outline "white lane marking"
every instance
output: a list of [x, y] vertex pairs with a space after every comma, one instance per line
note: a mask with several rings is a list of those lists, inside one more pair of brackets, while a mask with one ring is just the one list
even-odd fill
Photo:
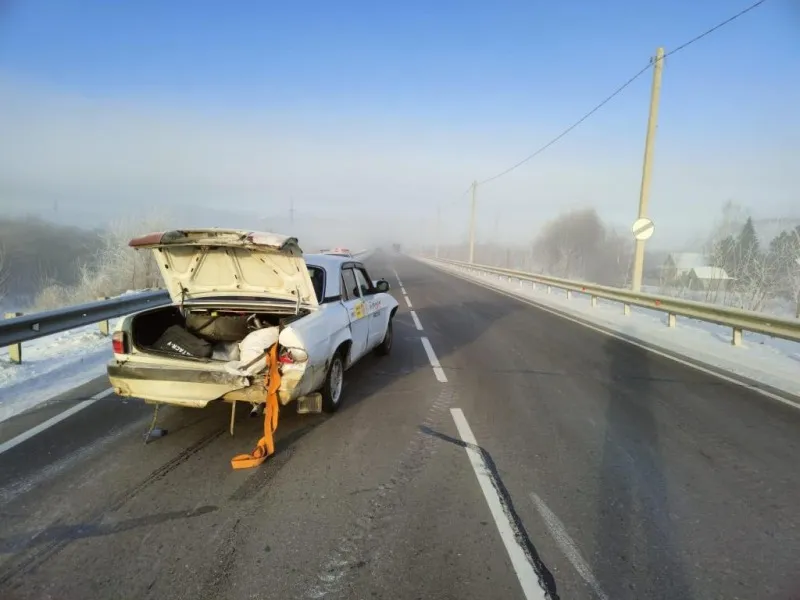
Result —
[[112, 394], [114, 390], [110, 388], [79, 403], [13, 438], [1, 444], [0, 445], [0, 454], [1, 454], [11, 449], [82, 410], [99, 400]]
[[538, 495], [531, 492], [530, 497], [559, 547], [579, 574], [592, 589], [597, 597], [602, 600], [608, 600], [608, 596], [603, 591], [599, 583], [592, 573], [590, 568], [581, 555], [576, 545], [567, 532], [563, 524]]
[[415, 326], [417, 330], [421, 331], [424, 329], [423, 328], [419, 319], [415, 311], [411, 309], [410, 313]]
[[400, 289], [403, 295], [407, 295], [407, 293], [404, 287], [402, 286], [401, 285]]
[[410, 299], [406, 294], [404, 297], [407, 304], [408, 308], [412, 308], [412, 305]]
[[447, 378], [427, 337], [420, 337], [421, 341], [433, 370], [436, 377], [439, 382], [444, 383], [448, 382]]
[[515, 536], [515, 531], [504, 509], [499, 495], [493, 484], [490, 474], [481, 454], [477, 449], [478, 444], [468, 423], [461, 409], [457, 408], [451, 408], [451, 414], [462, 441], [466, 443], [465, 449], [495, 523], [505, 547], [524, 594], [527, 599], [545, 600], [547, 596], [545, 591], [539, 583], [539, 578], [525, 551]]
[[393, 273], [398, 282], [398, 284], [400, 287], [404, 287], [403, 286], [402, 282], [396, 270], [393, 270]]
[[688, 367], [744, 388], [768, 398], [772, 399], [796, 409], [800, 409], [800, 404], [782, 396], [733, 378], [716, 371], [704, 367], [638, 342], [631, 338], [627, 338], [620, 335], [592, 325], [573, 317], [566, 313], [557, 311], [535, 301], [509, 291], [504, 290], [471, 278], [443, 269], [438, 269], [455, 277], [501, 294], [557, 316], [571, 321], [605, 335], [617, 339]]

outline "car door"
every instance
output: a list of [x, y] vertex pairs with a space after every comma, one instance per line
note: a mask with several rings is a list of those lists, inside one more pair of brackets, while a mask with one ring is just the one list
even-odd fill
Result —
[[374, 348], [382, 342], [386, 331], [387, 323], [388, 307], [387, 303], [383, 301], [383, 294], [377, 292], [365, 267], [359, 266], [354, 269], [357, 281], [365, 302], [365, 307], [369, 322], [369, 334], [368, 349]]
[[341, 272], [341, 298], [349, 316], [352, 339], [352, 344], [350, 352], [350, 364], [354, 363], [364, 355], [369, 350], [369, 342], [370, 324], [362, 294], [361, 288], [359, 284], [353, 267], [344, 267]]

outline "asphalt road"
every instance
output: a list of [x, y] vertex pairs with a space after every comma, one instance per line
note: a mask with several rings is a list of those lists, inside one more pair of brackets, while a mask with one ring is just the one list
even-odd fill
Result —
[[[367, 262], [373, 278], [387, 276], [400, 303], [391, 357], [368, 357], [346, 374], [345, 404], [335, 416], [281, 414], [276, 454], [257, 470], [231, 471], [229, 458], [252, 447], [262, 425], [242, 408], [234, 438], [227, 433], [228, 407], [163, 411], [161, 422], [170, 434], [145, 446], [141, 440], [152, 411], [141, 403], [109, 396], [0, 455], [0, 599], [97, 599], [413, 598], [473, 599], [555, 597], [565, 598], [800, 599], [800, 411], [500, 294], [403, 257], [379, 255]], [[0, 426], [0, 443], [109, 386], [100, 380]], [[423, 336], [443, 368], [437, 379]]]

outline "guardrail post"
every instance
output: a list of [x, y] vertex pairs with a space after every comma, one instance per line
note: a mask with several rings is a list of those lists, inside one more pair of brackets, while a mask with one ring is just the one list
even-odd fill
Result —
[[732, 330], [732, 335], [731, 344], [734, 346], [742, 346], [742, 329], [735, 327]]
[[572, 295], [572, 291], [570, 290], [566, 290], [566, 297], [568, 300], [571, 299]]
[[[22, 348], [21, 343], [11, 344], [13, 345], [8, 346], [8, 350], [9, 358], [12, 363], [19, 364], [22, 362]], [[3, 315], [5, 319], [10, 319], [23, 316], [23, 313], [19, 312], [7, 312]]]
[[548, 285], [546, 291], [547, 294], [551, 294], [551, 286]]
[[[109, 320], [99, 321], [99, 329], [102, 335], [108, 336], [110, 331], [110, 324]], [[97, 298], [98, 300], [103, 301], [110, 299], [106, 296], [102, 296]]]
[[597, 306], [597, 297], [593, 295], [592, 295], [590, 300], [591, 304], [591, 308], [592, 306], [593, 308]]
[[667, 318], [667, 324], [668, 328], [675, 328], [676, 324], [676, 315], [672, 313], [668, 313]]
[[629, 316], [631, 313], [631, 308], [630, 304], [625, 303], [624, 305], [623, 303], [623, 313], [625, 316]]

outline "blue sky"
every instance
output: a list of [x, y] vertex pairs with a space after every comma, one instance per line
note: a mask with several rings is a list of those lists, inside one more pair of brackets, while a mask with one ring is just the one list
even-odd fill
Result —
[[[123, 115], [131, 112], [185, 116], [187, 129], [197, 122], [231, 131], [269, 131], [286, 146], [299, 145], [294, 160], [317, 166], [328, 152], [353, 156], [352, 163], [363, 164], [365, 155], [386, 154], [381, 167], [364, 174], [366, 195], [381, 187], [382, 168], [394, 171], [384, 185], [424, 211], [434, 199], [461, 192], [473, 178], [483, 179], [529, 153], [576, 119], [645, 64], [658, 45], [671, 49], [748, 5], [748, 0], [678, 0], [656, 3], [627, 0], [517, 1], [277, 2], [45, 0], [7, 1], [0, 15], [0, 72], [6, 85], [23, 95], [43, 95], [56, 113], [59, 97]], [[666, 62], [657, 155], [665, 174], [700, 157], [733, 164], [739, 178], [742, 166], [768, 156], [800, 153], [800, 128], [794, 107], [800, 102], [800, 5], [794, 0], [768, 0], [764, 5], [671, 58]], [[635, 206], [650, 82], [649, 73], [559, 145], [486, 191], [488, 201], [506, 205], [520, 199], [539, 169], [555, 174], [546, 184], [557, 199], [559, 180], [572, 171], [589, 182], [617, 165]], [[677, 190], [657, 177], [653, 197], [661, 196], [662, 219], [675, 219], [663, 208], [685, 197], [688, 210], [715, 185], [695, 174]], [[631, 200], [615, 201], [617, 192], [607, 181], [598, 196], [576, 193], [615, 219], [626, 219]], [[767, 198], [742, 198], [743, 203], [773, 202], [773, 211], [788, 210], [786, 186], [798, 184], [793, 173], [780, 173], [780, 189], [766, 191]], [[731, 187], [741, 189], [777, 181], [774, 171], [754, 172], [751, 181]], [[297, 195], [312, 205], [325, 202], [324, 194], [298, 184]], [[182, 135], [154, 125], [151, 145]], [[293, 184], [287, 178], [279, 195], [286, 196]], [[724, 162], [718, 155], [742, 147]], [[549, 211], [564, 200], [543, 201]], [[718, 207], [727, 192], [709, 202]], [[353, 182], [348, 188], [351, 198], [359, 186]]]

